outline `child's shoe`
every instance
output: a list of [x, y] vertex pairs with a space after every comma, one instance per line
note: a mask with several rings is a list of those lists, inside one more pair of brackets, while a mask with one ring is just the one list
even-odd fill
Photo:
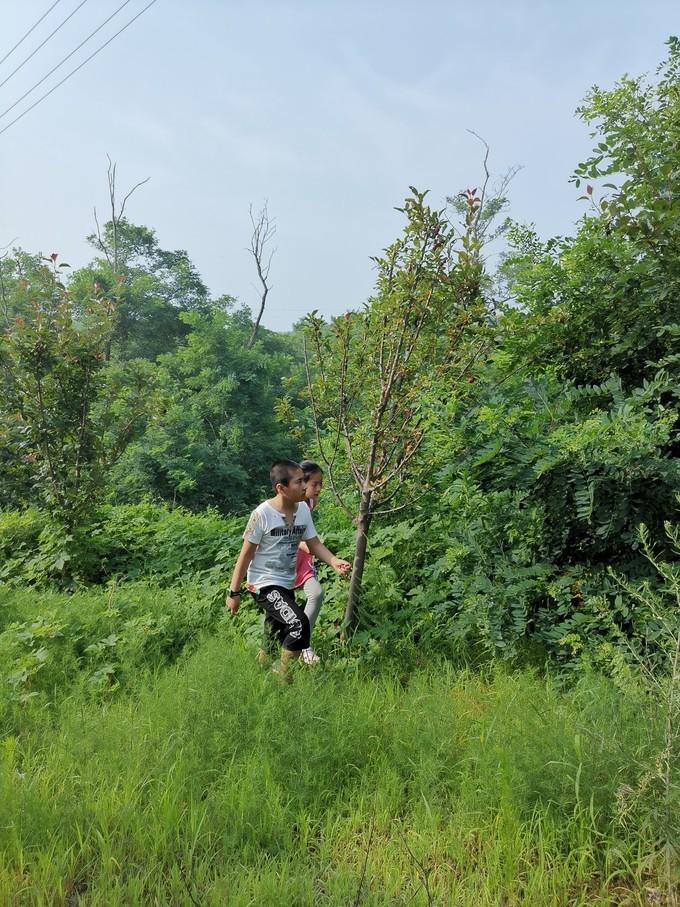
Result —
[[315, 665], [319, 663], [321, 659], [311, 647], [302, 650], [302, 659], [305, 664], [310, 665]]

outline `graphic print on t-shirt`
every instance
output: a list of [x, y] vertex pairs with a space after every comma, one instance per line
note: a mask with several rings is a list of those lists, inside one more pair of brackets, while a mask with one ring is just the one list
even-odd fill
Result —
[[291, 527], [288, 526], [276, 527], [271, 530], [271, 534], [273, 537], [286, 536], [286, 535], [300, 537], [296, 540], [299, 542], [304, 533], [305, 527], [295, 525]]
[[278, 544], [271, 552], [271, 556], [264, 563], [264, 567], [272, 573], [280, 573], [288, 568], [290, 560], [297, 557], [297, 551], [305, 531], [306, 526], [290, 525], [272, 527], [269, 534], [271, 538], [277, 540]]

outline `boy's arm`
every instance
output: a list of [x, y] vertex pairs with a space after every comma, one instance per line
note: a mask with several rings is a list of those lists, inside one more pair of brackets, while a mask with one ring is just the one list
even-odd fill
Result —
[[243, 544], [235, 565], [231, 580], [229, 591], [225, 597], [225, 602], [234, 616], [237, 612], [240, 604], [241, 595], [240, 588], [249, 566], [258, 547], [256, 543], [244, 540]]
[[337, 558], [321, 541], [318, 536], [306, 540], [306, 544], [311, 554], [318, 559], [329, 565], [338, 573], [343, 576], [347, 575], [351, 568], [351, 564], [344, 560]]

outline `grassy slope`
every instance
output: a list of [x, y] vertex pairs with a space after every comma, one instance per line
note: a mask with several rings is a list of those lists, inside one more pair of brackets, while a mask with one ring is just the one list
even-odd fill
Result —
[[643, 902], [642, 890], [655, 882], [645, 858], [651, 846], [634, 831], [626, 834], [616, 818], [616, 796], [623, 783], [635, 784], [648, 735], [638, 708], [608, 684], [592, 677], [569, 695], [527, 674], [468, 675], [440, 667], [407, 678], [362, 678], [332, 669], [299, 672], [294, 685], [283, 688], [256, 667], [250, 651], [223, 629], [184, 661], [106, 705], [74, 687], [54, 711], [37, 711], [0, 745], [0, 904], [177, 905], [469, 905], [587, 905]]

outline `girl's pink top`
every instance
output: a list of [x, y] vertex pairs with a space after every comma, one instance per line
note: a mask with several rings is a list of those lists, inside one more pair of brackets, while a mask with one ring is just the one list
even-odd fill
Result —
[[[314, 556], [298, 547], [296, 565], [295, 588], [301, 587], [310, 578], [315, 576], [314, 561]], [[307, 502], [310, 510], [314, 509], [316, 501], [310, 498]]]

